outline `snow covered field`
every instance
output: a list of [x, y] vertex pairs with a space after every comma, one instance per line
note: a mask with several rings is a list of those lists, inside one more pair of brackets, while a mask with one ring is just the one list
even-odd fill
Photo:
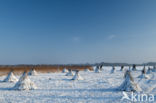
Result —
[[[103, 71], [99, 73], [96, 73], [92, 71], [90, 72], [80, 71], [80, 75], [82, 76], [84, 80], [77, 81], [72, 81], [72, 76], [65, 76], [66, 73], [40, 73], [36, 76], [29, 76], [31, 80], [35, 83], [38, 88], [36, 90], [22, 91], [14, 90], [10, 89], [16, 84], [14, 83], [2, 82], [5, 77], [5, 76], [0, 77], [0, 103], [130, 103], [130, 101], [126, 100], [122, 101], [121, 99], [123, 95], [122, 91], [117, 91], [116, 88], [118, 88], [124, 80], [123, 78], [124, 72], [120, 71], [120, 67], [116, 67], [117, 71], [113, 72], [115, 73], [110, 74], [112, 67], [103, 67]], [[137, 67], [137, 71], [132, 72], [132, 76], [133, 76], [136, 83], [138, 83], [143, 90], [143, 93], [151, 94], [155, 94], [155, 101], [150, 103], [156, 103], [156, 88], [149, 91], [150, 88], [154, 88], [156, 84], [156, 72], [152, 72], [151, 74], [147, 74], [153, 79], [150, 79], [150, 81], [147, 79], [140, 80], [140, 78], [136, 78], [141, 74], [141, 70], [144, 68], [142, 67]], [[142, 102], [135, 102], [138, 103], [144, 103]], [[144, 102], [147, 103], [149, 102]]]

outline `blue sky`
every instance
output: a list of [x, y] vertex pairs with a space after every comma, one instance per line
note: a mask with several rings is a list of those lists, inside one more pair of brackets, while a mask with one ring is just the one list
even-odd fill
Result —
[[107, 62], [118, 62], [137, 63], [141, 63], [151, 61], [156, 61], [156, 0], [1, 0], [0, 3], [0, 64], [53, 64], [84, 63]]

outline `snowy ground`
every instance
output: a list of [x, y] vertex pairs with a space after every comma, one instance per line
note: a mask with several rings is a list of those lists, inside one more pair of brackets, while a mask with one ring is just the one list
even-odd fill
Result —
[[[40, 73], [39, 75], [35, 76], [30, 76], [30, 79], [35, 83], [38, 88], [39, 89], [27, 91], [18, 91], [10, 89], [16, 84], [14, 83], [5, 83], [1, 81], [6, 77], [4, 76], [0, 77], [0, 103], [130, 103], [132, 102], [126, 100], [122, 101], [121, 99], [123, 95], [122, 91], [117, 91], [116, 88], [122, 83], [124, 79], [123, 78], [124, 72], [121, 72], [119, 67], [115, 67], [118, 69], [115, 73], [111, 74], [110, 75], [111, 67], [104, 67], [102, 72], [100, 73], [88, 72], [81, 71], [80, 74], [84, 79], [85, 80], [77, 81], [71, 81], [72, 76], [65, 76], [65, 73], [48, 73], [44, 74]], [[137, 67], [138, 71], [132, 73], [135, 81], [138, 82], [138, 83], [143, 90], [144, 93], [153, 94], [156, 96], [156, 89], [153, 90], [149, 92], [148, 90], [156, 84], [156, 76], [153, 71], [153, 73], [149, 75], [152, 79], [149, 83], [148, 80], [138, 80], [140, 79], [136, 77], [141, 74], [141, 71], [143, 67]], [[155, 101], [150, 103], [156, 103], [156, 98], [155, 96]], [[144, 103], [142, 102], [135, 102], [138, 103]], [[155, 77], [152, 76], [155, 75]], [[147, 103], [149, 102], [144, 102]]]

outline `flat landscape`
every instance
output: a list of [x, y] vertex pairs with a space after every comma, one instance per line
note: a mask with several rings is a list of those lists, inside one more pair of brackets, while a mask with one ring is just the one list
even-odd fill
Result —
[[156, 103], [156, 0], [0, 0], [0, 103]]
[[[112, 68], [113, 67], [103, 67], [100, 73], [96, 73], [93, 71], [80, 71], [79, 73], [83, 80], [71, 80], [73, 76], [65, 76], [66, 73], [59, 72], [55, 73], [49, 72], [50, 73], [45, 73], [37, 72], [38, 74], [34, 76], [29, 76], [30, 80], [34, 82], [37, 87], [37, 89], [33, 90], [14, 90], [13, 88], [15, 84], [15, 83], [6, 82], [2, 82], [6, 76], [7, 75], [0, 76], [0, 103], [131, 103], [131, 101], [129, 100], [120, 100], [123, 96], [123, 91], [121, 91], [117, 90], [124, 80], [124, 75], [125, 69], [124, 71], [120, 71], [120, 67], [114, 67], [116, 68], [114, 72], [115, 73], [110, 73]], [[144, 93], [148, 95], [151, 94], [156, 95], [156, 86], [155, 88], [156, 80], [156, 75], [154, 71], [147, 75], [151, 78], [149, 79], [143, 79], [137, 78], [140, 74], [141, 76], [141, 70], [144, 68], [141, 66], [137, 67], [137, 71], [132, 71], [132, 75], [133, 77], [135, 82], [141, 87], [142, 91], [141, 93]], [[156, 100], [151, 102], [148, 100], [149, 101], [140, 102], [136, 101], [136, 103], [154, 103], [156, 102]], [[15, 75], [18, 79], [21, 75]], [[130, 95], [131, 95], [131, 92], [125, 92]], [[128, 69], [128, 66], [124, 68]], [[95, 67], [92, 68], [95, 69]]]

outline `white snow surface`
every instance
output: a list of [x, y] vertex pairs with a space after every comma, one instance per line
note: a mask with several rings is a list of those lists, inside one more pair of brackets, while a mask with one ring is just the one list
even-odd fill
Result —
[[142, 75], [138, 76], [138, 78], [146, 79], [150, 79], [150, 77], [146, 74], [140, 74]]
[[[31, 81], [35, 83], [38, 88], [34, 90], [22, 91], [12, 90], [12, 89], [15, 84], [15, 83], [6, 82], [2, 82], [3, 80], [6, 76], [1, 76], [0, 79], [0, 103], [131, 103], [130, 101], [124, 101], [124, 102], [121, 100], [122, 96], [123, 96], [122, 91], [117, 91], [116, 89], [122, 84], [124, 80], [123, 75], [124, 77], [124, 71], [120, 71], [120, 67], [114, 67], [116, 68], [116, 72], [112, 74], [110, 74], [112, 67], [103, 67], [102, 71], [99, 73], [95, 73], [94, 71], [88, 72], [80, 71], [79, 73], [83, 78], [85, 80], [77, 81], [72, 81], [72, 76], [67, 76], [66, 77], [64, 73], [40, 73], [39, 72], [37, 76], [31, 76], [29, 77]], [[151, 74], [147, 74], [152, 78], [151, 80], [145, 79], [139, 80], [141, 79], [137, 78], [140, 74], [143, 67], [137, 67], [137, 71], [132, 71], [132, 76], [134, 77], [134, 81], [141, 87], [143, 92], [146, 93], [154, 94], [155, 96], [155, 102], [151, 103], [156, 103], [156, 89], [154, 86], [156, 83], [156, 75], [153, 71]], [[17, 76], [18, 79], [21, 76]]]

